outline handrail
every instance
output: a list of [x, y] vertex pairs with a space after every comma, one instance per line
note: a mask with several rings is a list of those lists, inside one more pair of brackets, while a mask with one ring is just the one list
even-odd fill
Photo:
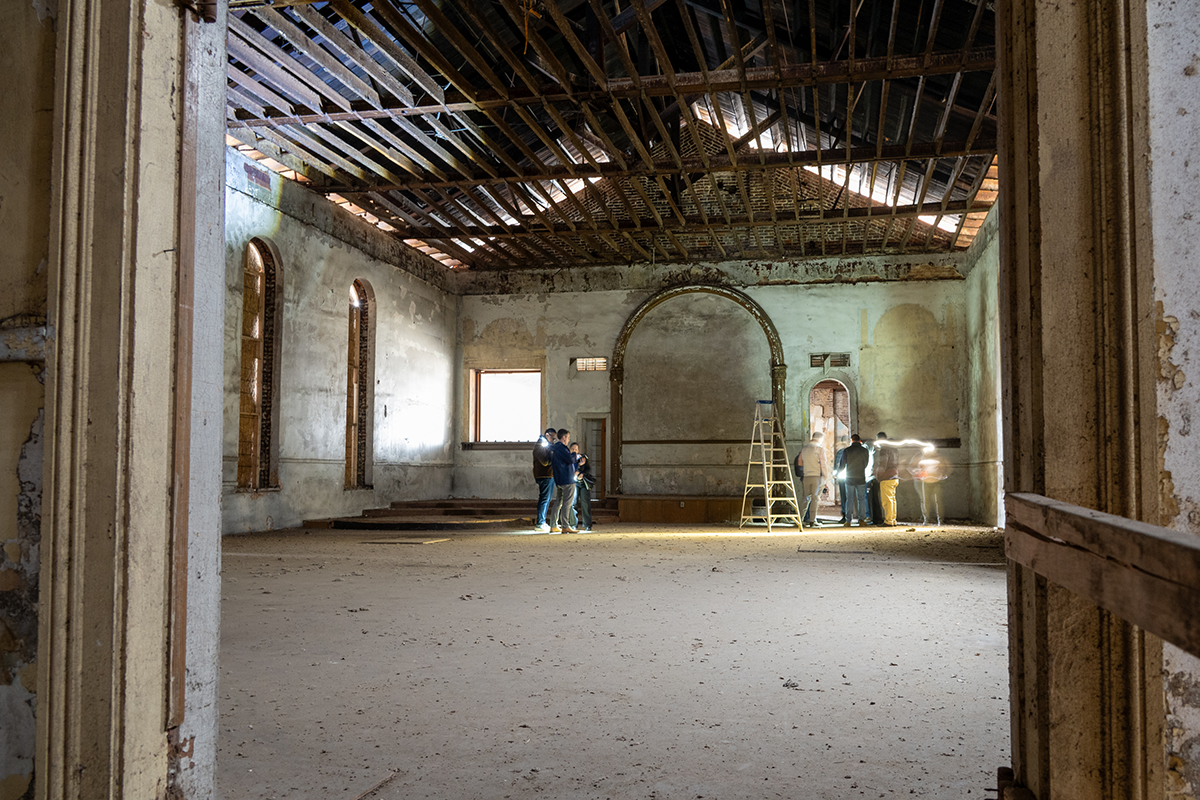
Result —
[[1007, 557], [1097, 605], [1195, 655], [1200, 657], [1200, 537], [1030, 494], [1007, 494], [1005, 500], [1007, 515], [1005, 545]]

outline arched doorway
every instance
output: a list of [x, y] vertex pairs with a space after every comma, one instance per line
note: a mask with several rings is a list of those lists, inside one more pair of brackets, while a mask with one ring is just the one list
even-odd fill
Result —
[[[744, 451], [749, 439], [753, 417], [752, 400], [771, 398], [776, 402], [779, 415], [783, 417], [786, 374], [781, 341], [775, 326], [762, 308], [744, 293], [722, 286], [691, 284], [667, 289], [647, 299], [630, 316], [617, 339], [612, 362], [611, 389], [613, 426], [612, 491], [622, 493], [625, 445], [643, 450], [637, 464], [656, 467], [657, 477], [639, 476], [633, 487], [635, 493], [686, 494], [739, 494], [744, 480]], [[691, 414], [692, 425], [677, 424], [669, 437], [648, 432], [642, 413], [660, 416], [664, 407], [676, 406], [685, 419]], [[663, 340], [658, 354], [654, 354], [654, 342], [630, 345], [635, 329], [648, 320], [643, 334], [674, 337], [681, 350]], [[633, 375], [634, 383], [628, 383], [627, 360], [632, 353], [639, 362], [633, 369], [670, 369], [674, 377], [668, 385], [663, 373]], [[736, 363], [721, 360], [720, 355], [739, 353], [727, 337], [731, 335], [754, 352]], [[688, 352], [689, 364], [666, 364], [661, 353]], [[711, 339], [707, 347], [679, 338], [684, 329]], [[745, 417], [730, 410], [731, 397], [745, 399]], [[703, 419], [696, 418], [696, 398], [702, 397], [709, 405]], [[660, 305], [689, 295], [687, 303], [662, 310]], [[629, 436], [625, 411], [628, 404], [634, 434]], [[709, 319], [718, 320], [719, 332], [706, 325]], [[645, 386], [634, 385], [641, 379], [648, 381]], [[730, 394], [729, 387], [736, 384], [737, 391]], [[737, 458], [729, 455], [737, 447]], [[697, 468], [709, 470], [702, 476]], [[683, 392], [684, 385], [695, 387]], [[681, 467], [672, 475], [673, 466]]]
[[832, 513], [840, 517], [840, 500], [833, 468], [835, 453], [849, 444], [852, 431], [850, 390], [838, 379], [826, 378], [816, 383], [808, 393], [807, 413], [809, 424], [809, 435], [818, 435], [826, 456], [826, 480], [821, 490], [818, 513]]

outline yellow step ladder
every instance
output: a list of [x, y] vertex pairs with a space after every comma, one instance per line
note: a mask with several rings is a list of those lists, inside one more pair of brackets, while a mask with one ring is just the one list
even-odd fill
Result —
[[[803, 531], [802, 514], [797, 498], [781, 423], [776, 413], [775, 402], [768, 400], [758, 400], [756, 406], [753, 435], [751, 440], [740, 527], [744, 527], [749, 522], [765, 522], [769, 534], [774, 525], [791, 524]], [[753, 504], [760, 496], [764, 503], [763, 513], [755, 514]]]

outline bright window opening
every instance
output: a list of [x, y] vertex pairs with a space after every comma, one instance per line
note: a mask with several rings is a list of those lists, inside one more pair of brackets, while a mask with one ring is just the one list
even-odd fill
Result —
[[534, 441], [541, 432], [541, 371], [506, 371], [478, 370], [475, 374], [475, 442], [517, 442]]
[[584, 358], [578, 358], [574, 359], [577, 371], [607, 371], [607, 357], [586, 357]]

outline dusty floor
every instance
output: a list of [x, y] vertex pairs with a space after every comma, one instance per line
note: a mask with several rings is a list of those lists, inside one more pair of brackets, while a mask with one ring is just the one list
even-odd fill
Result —
[[998, 766], [1009, 763], [1004, 573], [1000, 534], [990, 529], [834, 529], [770, 535], [714, 526], [690, 528], [617, 524], [590, 535], [429, 534], [425, 539], [371, 532], [289, 531], [224, 538], [219, 791], [224, 799], [269, 798], [721, 798], [986, 797]]

